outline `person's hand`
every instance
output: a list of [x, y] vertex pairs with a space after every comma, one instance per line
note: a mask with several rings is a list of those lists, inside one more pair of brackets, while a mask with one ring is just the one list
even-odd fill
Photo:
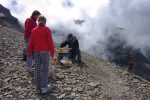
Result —
[[54, 63], [57, 61], [57, 58], [54, 57], [53, 56], [51, 61]]
[[53, 58], [53, 62], [56, 62], [57, 60], [57, 58]]

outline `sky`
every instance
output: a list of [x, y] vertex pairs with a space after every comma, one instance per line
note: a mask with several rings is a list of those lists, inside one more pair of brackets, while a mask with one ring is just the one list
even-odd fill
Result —
[[0, 0], [0, 3], [4, 5], [6, 7], [10, 9], [13, 15], [17, 17], [20, 20], [24, 22], [25, 19], [30, 16], [34, 9], [39, 10], [42, 14], [46, 16], [49, 21], [49, 22], [47, 23], [52, 24], [69, 21], [73, 19], [83, 18], [83, 13], [89, 13], [87, 14], [91, 17], [97, 16], [96, 15], [101, 6], [103, 6], [107, 5], [109, 0], [94, 0], [94, 2], [91, 0], [41, 0], [43, 1], [39, 0]]
[[[105, 50], [107, 42], [109, 37], [116, 35], [118, 36], [120, 40], [124, 40], [125, 41], [127, 45], [142, 49], [149, 47], [150, 47], [149, 42], [150, 44], [150, 27], [149, 29], [150, 23], [150, 0], [0, 0], [1, 4], [9, 9], [10, 9], [11, 13], [16, 17], [22, 22], [24, 22], [26, 18], [30, 17], [33, 10], [39, 10], [47, 19], [47, 26], [52, 27], [58, 28], [60, 32], [60, 33], [67, 34], [70, 32], [72, 32], [76, 35], [79, 40], [80, 44], [80, 48], [84, 51], [91, 52], [91, 53], [98, 52], [101, 54], [104, 54], [104, 56], [107, 56], [106, 50]], [[85, 20], [85, 22], [84, 23], [80, 25], [76, 25], [74, 22], [75, 19]], [[123, 27], [123, 31], [117, 30]], [[95, 50], [91, 49], [95, 47]]]

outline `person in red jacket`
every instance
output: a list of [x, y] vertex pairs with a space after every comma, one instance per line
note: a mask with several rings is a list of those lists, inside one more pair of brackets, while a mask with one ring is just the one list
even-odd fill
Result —
[[53, 59], [54, 55], [54, 46], [52, 37], [52, 33], [50, 29], [49, 28], [45, 26], [46, 22], [46, 18], [43, 16], [39, 16], [38, 21], [38, 26], [36, 27], [32, 30], [31, 37], [28, 49], [28, 57], [29, 59], [31, 57], [31, 53], [34, 52], [34, 61], [35, 73], [35, 77], [36, 89], [38, 93], [46, 93], [50, 91], [51, 91], [52, 87], [53, 86], [48, 85], [49, 67], [50, 55], [50, 53]]
[[[39, 15], [41, 15], [39, 11], [38, 10], [34, 10], [30, 18], [27, 18], [25, 22], [25, 27], [24, 38], [26, 46], [27, 51], [28, 49], [28, 47], [30, 39], [32, 29], [36, 27], [37, 25], [36, 21]], [[28, 70], [31, 70], [32, 65], [32, 61], [33, 57], [30, 57], [30, 59], [27, 58], [27, 64]]]
[[29, 39], [31, 34], [32, 29], [36, 27], [37, 25], [36, 21], [37, 21], [38, 16], [42, 14], [37, 10], [34, 10], [30, 18], [27, 18], [25, 22], [25, 26], [24, 39], [25, 41], [28, 37]]

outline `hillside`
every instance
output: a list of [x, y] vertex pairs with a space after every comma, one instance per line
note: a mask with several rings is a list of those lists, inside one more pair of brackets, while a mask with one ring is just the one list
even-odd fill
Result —
[[26, 67], [25, 62], [22, 61], [22, 51], [24, 46], [23, 39], [23, 35], [14, 28], [1, 27], [0, 30], [0, 63], [1, 67], [0, 68], [0, 100], [56, 100], [150, 100], [150, 83], [140, 77], [138, 77], [121, 69], [113, 63], [99, 59], [85, 53], [82, 53], [82, 58], [86, 66], [82, 67], [75, 65], [65, 68], [57, 64], [51, 64], [50, 69], [51, 72], [50, 81], [56, 88], [51, 94], [43, 95], [42, 96], [35, 94], [35, 90], [33, 76], [26, 71]]
[[[3, 14], [4, 15], [4, 21], [5, 23], [4, 24], [5, 26], [13, 27], [16, 28], [17, 30], [19, 30], [19, 31], [23, 31], [23, 29], [20, 24], [18, 19], [11, 15], [10, 10], [6, 8], [3, 5], [0, 4], [0, 14]], [[1, 18], [0, 18], [0, 22], [1, 22]], [[1, 16], [0, 17], [1, 17]], [[1, 23], [0, 24], [1, 24]]]
[[[150, 49], [148, 47], [144, 49], [148, 51], [145, 53], [145, 55], [141, 52], [143, 51], [139, 49], [141, 48], [136, 48], [127, 44], [124, 39], [120, 38], [122, 36], [118, 36], [122, 33], [121, 32], [123, 33], [124, 30], [122, 29], [118, 32], [117, 32], [110, 37], [109, 36], [108, 42], [106, 46], [106, 52], [111, 54], [110, 59], [118, 65], [120, 65], [122, 68], [127, 66], [128, 59], [127, 57], [130, 51], [132, 51], [134, 55], [134, 61], [135, 65], [134, 66], [134, 70], [132, 70], [132, 74], [133, 73], [139, 76], [140, 76], [149, 81], [150, 81], [150, 63], [149, 58], [150, 52], [148, 50]], [[118, 29], [114, 30], [117, 31], [117, 30]]]

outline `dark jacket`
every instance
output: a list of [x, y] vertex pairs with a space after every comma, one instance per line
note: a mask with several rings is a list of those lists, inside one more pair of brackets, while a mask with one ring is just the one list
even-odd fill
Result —
[[77, 39], [75, 38], [77, 37], [73, 37], [73, 38], [65, 40], [62, 44], [61, 42], [61, 48], [62, 48], [68, 45], [68, 47], [72, 49], [72, 50], [69, 51], [72, 52], [77, 52], [75, 51], [79, 49], [79, 44]]

